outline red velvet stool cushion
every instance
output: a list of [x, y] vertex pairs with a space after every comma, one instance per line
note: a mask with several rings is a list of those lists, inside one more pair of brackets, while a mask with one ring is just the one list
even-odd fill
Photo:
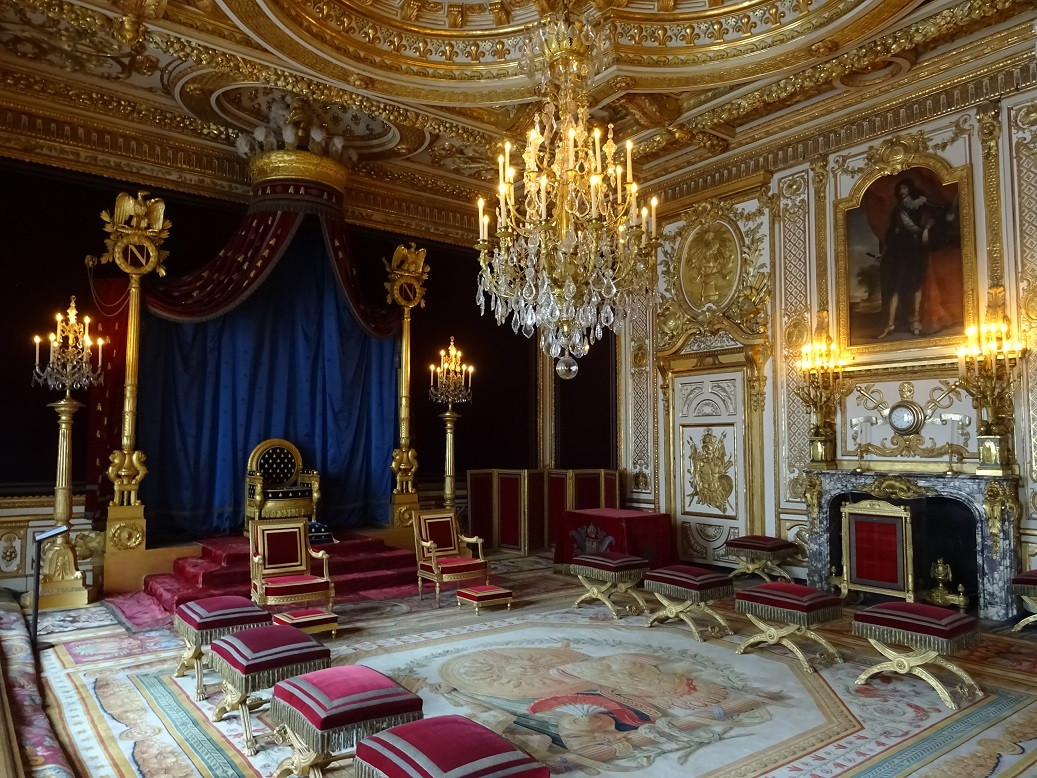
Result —
[[1037, 570], [1032, 570], [1013, 577], [1011, 584], [1012, 594], [1037, 595]]
[[736, 593], [736, 610], [741, 613], [750, 613], [760, 618], [781, 621], [806, 627], [810, 627], [841, 616], [841, 600], [835, 595], [804, 585], [781, 581], [760, 584]]
[[273, 697], [296, 711], [315, 729], [323, 731], [374, 719], [379, 719], [422, 712], [422, 699], [376, 670], [360, 665], [335, 666], [278, 682], [274, 688]]
[[[512, 745], [501, 736], [473, 721], [458, 715], [449, 715], [430, 718], [398, 726], [363, 740], [356, 746], [357, 775], [383, 775], [389, 778], [487, 778], [506, 775], [510, 778], [548, 778], [550, 772], [548, 768]], [[377, 771], [364, 770], [365, 765]]]
[[176, 610], [174, 618], [197, 632], [206, 632], [211, 630], [269, 624], [271, 620], [270, 614], [245, 597], [226, 595], [206, 598], [182, 604]]
[[949, 641], [978, 629], [978, 621], [975, 617], [942, 607], [918, 603], [898, 602], [887, 602], [871, 606], [855, 613], [854, 624], [867, 624], [908, 633], [912, 633]]
[[511, 601], [512, 595], [512, 591], [502, 587], [494, 585], [482, 585], [459, 589], [456, 593], [456, 597], [475, 603], [491, 603], [496, 601], [505, 600]]
[[651, 591], [655, 590], [649, 584], [657, 584], [700, 592], [721, 587], [728, 588], [732, 586], [729, 576], [705, 569], [688, 565], [674, 565], [654, 570], [646, 574], [644, 581], [645, 588]]
[[575, 557], [571, 563], [571, 567], [583, 567], [604, 572], [616, 573], [639, 570], [645, 570], [649, 567], [649, 563], [646, 559], [619, 552], [603, 551], [590, 554], [585, 554]]
[[[486, 560], [467, 558], [469, 557], [444, 557], [436, 560], [441, 569], [448, 568], [451, 573], [459, 573], [480, 571], [486, 569]], [[433, 573], [433, 568], [431, 561], [424, 561], [419, 564], [421, 570], [426, 572]]]
[[316, 608], [307, 608], [280, 613], [273, 615], [273, 624], [290, 625], [301, 629], [305, 629], [335, 625], [338, 625], [338, 617], [335, 613]]
[[243, 630], [213, 642], [210, 648], [213, 655], [220, 658], [230, 668], [242, 675], [248, 675], [286, 666], [330, 659], [330, 650], [307, 634], [292, 626], [270, 625]]
[[796, 553], [798, 549], [795, 543], [784, 539], [763, 535], [747, 535], [729, 539], [726, 543], [727, 549], [740, 552], [747, 555], [754, 555], [759, 557], [772, 556], [784, 556]]

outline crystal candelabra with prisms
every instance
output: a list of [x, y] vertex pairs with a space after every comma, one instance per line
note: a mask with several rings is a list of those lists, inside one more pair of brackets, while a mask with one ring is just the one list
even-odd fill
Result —
[[[71, 432], [73, 415], [82, 404], [71, 397], [71, 390], [85, 388], [103, 382], [102, 357], [103, 339], [90, 337], [90, 318], [85, 316], [80, 322], [73, 295], [66, 315], [56, 314], [56, 331], [49, 334], [49, 357], [45, 365], [40, 363], [40, 346], [43, 340], [38, 336], [34, 337], [36, 362], [33, 374], [33, 384], [66, 391], [62, 400], [49, 404], [58, 414], [59, 429], [54, 507], [54, 525], [70, 528], [72, 520], [71, 463]], [[86, 606], [91, 595], [84, 585], [74, 549], [66, 531], [48, 542], [39, 561], [41, 576], [40, 599], [43, 608]], [[97, 366], [92, 366], [92, 348], [97, 345]]]
[[[65, 390], [67, 397], [72, 389], [83, 389], [101, 382], [104, 377], [101, 370], [103, 338], [92, 339], [89, 332], [90, 318], [86, 316], [79, 322], [75, 296], [71, 296], [67, 315], [56, 314], [56, 331], [49, 334], [49, 358], [43, 366], [40, 362], [40, 346], [43, 340], [38, 336], [34, 337], [36, 361], [33, 376], [33, 385], [43, 385], [56, 390]], [[92, 346], [97, 345], [97, 368], [91, 367]]]
[[453, 409], [453, 405], [472, 401], [472, 378], [474, 371], [473, 365], [463, 363], [461, 351], [455, 347], [452, 336], [448, 348], [440, 351], [440, 366], [430, 365], [430, 383], [429, 396], [432, 401], [447, 404], [447, 410], [439, 416], [444, 419], [446, 430], [446, 447], [444, 469], [444, 507], [452, 508], [454, 504], [455, 488], [454, 447], [454, 434], [456, 423], [461, 416]]

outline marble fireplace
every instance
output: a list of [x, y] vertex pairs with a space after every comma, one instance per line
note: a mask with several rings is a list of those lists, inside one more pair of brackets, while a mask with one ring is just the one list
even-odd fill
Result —
[[1022, 510], [1018, 497], [1019, 479], [1015, 476], [982, 476], [966, 473], [892, 473], [846, 470], [807, 470], [806, 474], [806, 495], [811, 527], [808, 555], [808, 584], [828, 590], [834, 566], [842, 567], [842, 504], [874, 498], [911, 507], [914, 542], [914, 570], [924, 589], [929, 585], [929, 566], [941, 556], [954, 568], [954, 588], [961, 582], [981, 618], [1001, 621], [1015, 616], [1019, 610], [1018, 599], [1009, 593], [1009, 583], [1018, 570], [1018, 523]]

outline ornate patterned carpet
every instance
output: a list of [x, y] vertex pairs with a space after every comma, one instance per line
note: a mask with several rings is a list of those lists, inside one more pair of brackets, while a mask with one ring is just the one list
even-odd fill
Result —
[[[737, 635], [698, 644], [682, 625], [646, 628], [643, 615], [614, 622], [603, 607], [568, 608], [576, 593], [572, 580], [541, 571], [516, 571], [504, 579], [516, 592], [515, 611], [458, 611], [449, 592], [440, 611], [414, 597], [342, 605], [344, 628], [332, 646], [335, 663], [364, 663], [392, 676], [424, 697], [426, 716], [455, 712], [478, 719], [550, 765], [554, 774], [589, 775], [632, 773], [648, 776], [972, 776], [1037, 774], [1037, 656], [1034, 639], [992, 632], [961, 662], [988, 694], [952, 713], [943, 709], [931, 688], [916, 678], [881, 677], [860, 688], [852, 683], [860, 671], [878, 659], [868, 644], [850, 636], [846, 618], [824, 631], [848, 661], [806, 675], [785, 649], [771, 648], [738, 656], [733, 650], [750, 629], [727, 601], [723, 609]], [[102, 607], [47, 615], [40, 629], [56, 646], [43, 654], [44, 684], [61, 739], [79, 774], [90, 776], [266, 776], [288, 750], [267, 745], [254, 757], [244, 757], [236, 714], [215, 725], [208, 719], [218, 698], [196, 703], [191, 693], [192, 677], [171, 678], [182, 644], [166, 627], [130, 631]], [[339, 766], [330, 775], [352, 776], [350, 766]], [[269, 723], [261, 713], [257, 734]]]

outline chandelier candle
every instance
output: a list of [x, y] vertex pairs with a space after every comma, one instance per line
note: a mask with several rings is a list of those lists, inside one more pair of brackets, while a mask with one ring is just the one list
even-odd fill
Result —
[[541, 351], [558, 360], [556, 370], [563, 379], [577, 375], [577, 360], [609, 329], [617, 329], [630, 314], [648, 312], [658, 300], [656, 217], [657, 198], [639, 214], [637, 206], [638, 185], [633, 176], [633, 141], [625, 142], [625, 159], [613, 136], [613, 126], [591, 127], [590, 86], [601, 50], [594, 29], [565, 10], [544, 18], [535, 37], [526, 43], [526, 64], [529, 72], [539, 71], [543, 101], [528, 132], [520, 177], [512, 165], [510, 140], [498, 158], [498, 200], [495, 235], [491, 241], [484, 199], [479, 199], [479, 277], [476, 302], [485, 314], [487, 302], [499, 325], [510, 317], [512, 329], [529, 337], [538, 332]]

